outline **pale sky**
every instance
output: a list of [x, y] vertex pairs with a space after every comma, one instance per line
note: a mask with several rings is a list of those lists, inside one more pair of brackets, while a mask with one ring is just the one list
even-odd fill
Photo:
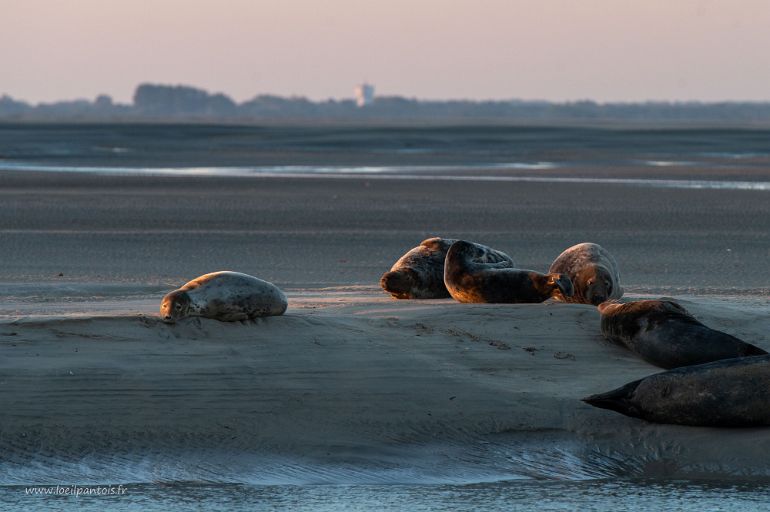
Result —
[[240, 102], [261, 93], [307, 96], [312, 99], [352, 97], [353, 85], [367, 79], [376, 86], [377, 94], [436, 99], [522, 99], [624, 101], [657, 100], [770, 100], [770, 0], [178, 0], [0, 0], [0, 93], [33, 102], [92, 97], [103, 92], [128, 103], [137, 84], [145, 82], [192, 85], [228, 94]]

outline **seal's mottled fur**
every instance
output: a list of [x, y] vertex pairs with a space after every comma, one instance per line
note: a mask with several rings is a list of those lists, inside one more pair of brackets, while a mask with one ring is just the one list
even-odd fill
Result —
[[187, 283], [180, 288], [167, 294], [162, 300], [160, 314], [163, 321], [171, 323], [188, 316], [197, 316], [225, 321], [236, 321], [283, 314], [287, 308], [287, 299], [283, 292], [273, 284], [243, 273], [228, 271], [221, 271], [203, 275]]

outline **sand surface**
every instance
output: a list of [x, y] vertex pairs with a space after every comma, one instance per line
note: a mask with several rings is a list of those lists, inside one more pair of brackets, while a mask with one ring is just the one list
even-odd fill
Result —
[[[660, 371], [600, 337], [598, 312], [590, 306], [549, 303], [534, 305], [466, 305], [449, 300], [395, 301], [368, 290], [329, 290], [291, 294], [288, 314], [244, 324], [191, 319], [172, 326], [161, 323], [151, 311], [104, 315], [31, 316], [0, 322], [0, 363], [3, 418], [0, 439], [6, 465], [30, 465], [87, 459], [93, 467], [127, 478], [149, 456], [163, 454], [162, 462], [153, 463], [154, 477], [223, 478], [222, 467], [260, 467], [262, 482], [323, 481], [346, 465], [360, 461], [359, 480], [388, 480], [371, 468], [401, 471], [393, 480], [406, 479], [402, 471], [417, 464], [447, 465], [446, 472], [473, 459], [480, 478], [614, 476], [685, 477], [770, 476], [764, 457], [756, 457], [770, 448], [770, 432], [766, 429], [727, 430], [653, 425], [585, 405], [578, 399]], [[711, 306], [682, 302], [706, 323], [770, 350], [770, 319], [765, 308]], [[280, 462], [266, 463], [274, 457], [299, 458], [325, 467], [309, 475]], [[509, 451], [488, 453], [490, 442]]]
[[[76, 481], [238, 480], [250, 473], [256, 482], [416, 481], [416, 474], [439, 481], [526, 477], [601, 478], [620, 475], [722, 478], [729, 476], [770, 477], [765, 455], [770, 446], [768, 429], [727, 430], [653, 425], [585, 405], [578, 399], [660, 371], [601, 339], [596, 308], [577, 305], [464, 305], [450, 301], [395, 301], [376, 289], [378, 278], [406, 250], [431, 235], [471, 239], [506, 251], [522, 266], [543, 271], [564, 248], [584, 240], [602, 244], [616, 256], [629, 297], [674, 296], [705, 323], [770, 350], [770, 317], [767, 299], [770, 288], [770, 202], [765, 191], [673, 189], [596, 184], [376, 180], [365, 178], [173, 178], [18, 172], [0, 174], [0, 447], [6, 483]], [[247, 324], [192, 319], [171, 327], [157, 321], [157, 309], [161, 296], [199, 274], [222, 269], [240, 270], [274, 282], [289, 292], [288, 314]]]

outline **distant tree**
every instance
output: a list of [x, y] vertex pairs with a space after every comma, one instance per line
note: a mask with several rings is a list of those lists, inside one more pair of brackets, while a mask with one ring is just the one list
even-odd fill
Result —
[[24, 102], [16, 100], [7, 95], [0, 96], [0, 115], [7, 116], [12, 116], [25, 113], [33, 109], [30, 105]]
[[226, 117], [234, 115], [237, 109], [234, 101], [224, 94], [210, 94], [204, 90], [186, 86], [173, 86], [149, 84], [142, 84], [137, 87], [134, 96], [134, 108], [141, 114], [156, 116], [183, 116], [188, 115], [199, 116]]
[[94, 107], [101, 109], [110, 109], [113, 105], [113, 101], [110, 95], [102, 94], [97, 96], [94, 102]]

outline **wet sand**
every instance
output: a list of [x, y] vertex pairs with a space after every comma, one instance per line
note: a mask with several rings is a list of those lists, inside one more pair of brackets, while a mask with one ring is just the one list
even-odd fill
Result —
[[543, 272], [562, 249], [584, 240], [602, 244], [616, 256], [628, 290], [655, 293], [748, 293], [767, 296], [770, 289], [770, 193], [763, 191], [666, 189], [617, 184], [419, 181], [354, 177], [340, 179], [101, 176], [90, 174], [7, 172], [0, 174], [0, 282], [114, 282], [171, 286], [216, 269], [237, 269], [291, 288], [349, 285], [375, 285], [381, 275], [403, 252], [431, 235], [475, 240], [507, 251], [521, 266]]

